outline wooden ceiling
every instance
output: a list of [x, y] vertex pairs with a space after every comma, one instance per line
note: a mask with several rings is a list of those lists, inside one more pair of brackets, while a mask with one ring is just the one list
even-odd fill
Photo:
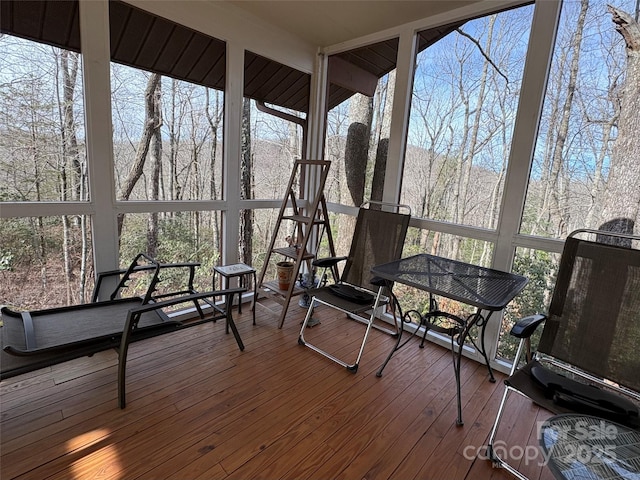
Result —
[[[117, 0], [110, 0], [110, 13], [111, 55], [112, 61], [220, 90], [225, 88], [226, 47], [225, 42]], [[80, 46], [78, 0], [1, 0], [0, 5], [0, 28], [2, 32], [79, 52]], [[245, 57], [244, 95], [252, 99], [301, 112], [308, 112], [311, 79], [309, 74], [247, 51]], [[380, 78], [395, 68], [398, 48], [398, 39], [392, 39], [335, 55], [342, 60], [376, 78]], [[449, 33], [461, 24], [455, 24], [432, 29], [419, 33], [418, 50], [422, 50]], [[332, 83], [330, 78], [329, 109], [340, 104], [355, 93], [354, 89]]]

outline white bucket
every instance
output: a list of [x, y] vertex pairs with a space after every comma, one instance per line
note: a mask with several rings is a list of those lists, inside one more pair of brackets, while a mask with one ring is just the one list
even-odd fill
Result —
[[281, 261], [276, 264], [277, 274], [278, 288], [281, 290], [288, 290], [293, 279], [294, 263], [286, 261]]

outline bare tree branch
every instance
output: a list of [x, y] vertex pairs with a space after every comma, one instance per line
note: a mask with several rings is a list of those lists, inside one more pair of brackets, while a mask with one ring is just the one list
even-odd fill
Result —
[[477, 46], [480, 52], [487, 61], [492, 65], [499, 75], [503, 77], [509, 85], [509, 78], [505, 75], [485, 52], [479, 42], [474, 38], [459, 28], [455, 29], [459, 34], [468, 39]]

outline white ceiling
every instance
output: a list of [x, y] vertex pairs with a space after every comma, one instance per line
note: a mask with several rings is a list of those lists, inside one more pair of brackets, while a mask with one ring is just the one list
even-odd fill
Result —
[[324, 47], [340, 43], [400, 25], [455, 9], [478, 0], [353, 0], [344, 1], [323, 0], [230, 0], [229, 3], [315, 45]]

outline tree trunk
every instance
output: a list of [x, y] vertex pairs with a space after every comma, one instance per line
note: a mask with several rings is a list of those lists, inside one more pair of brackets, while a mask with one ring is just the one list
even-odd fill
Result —
[[569, 130], [571, 115], [577, 83], [581, 47], [586, 16], [589, 6], [589, 0], [581, 0], [581, 8], [575, 34], [572, 39], [570, 50], [571, 56], [571, 61], [569, 69], [569, 79], [565, 98], [561, 112], [558, 129], [554, 143], [548, 182], [545, 186], [545, 192], [543, 208], [543, 213], [548, 215], [549, 222], [556, 225], [556, 235], [560, 237], [567, 236], [566, 225], [568, 220], [563, 212], [563, 191], [566, 186], [562, 182], [562, 175], [564, 152]]
[[[133, 164], [129, 173], [123, 184], [122, 191], [120, 197], [121, 200], [128, 200], [136, 184], [143, 173], [144, 166], [148, 153], [151, 139], [155, 132], [160, 126], [155, 124], [156, 115], [155, 110], [156, 107], [155, 102], [154, 93], [160, 82], [161, 76], [155, 73], [150, 75], [145, 91], [145, 123], [141, 138], [136, 149], [136, 153]], [[121, 236], [124, 217], [121, 213], [118, 217], [118, 236]]]
[[345, 173], [347, 186], [351, 199], [353, 205], [358, 206], [363, 203], [369, 145], [369, 140], [371, 132], [372, 98], [357, 93], [350, 101], [350, 125], [348, 130], [345, 148]]
[[612, 150], [610, 169], [603, 208], [603, 221], [609, 221], [615, 218], [627, 218], [638, 222], [640, 211], [640, 163], [639, 159], [640, 145], [640, 137], [638, 133], [640, 129], [640, 27], [637, 21], [630, 15], [613, 7], [608, 6], [617, 30], [625, 40], [627, 57], [626, 76], [620, 106], [620, 111], [618, 125], [618, 136]]
[[[617, 125], [619, 117], [619, 99], [613, 103], [616, 112], [606, 123], [603, 129], [604, 131], [603, 140], [596, 159], [592, 183], [590, 191], [590, 198], [591, 202], [589, 208], [585, 221], [585, 225], [589, 227], [593, 226], [596, 222], [597, 215], [601, 211], [602, 197], [604, 190], [603, 184], [604, 182], [604, 169], [605, 159], [608, 154], [608, 147], [610, 144], [614, 127]], [[612, 87], [610, 93], [610, 98], [615, 99], [614, 88]]]
[[[162, 148], [162, 138], [160, 128], [162, 124], [161, 109], [161, 82], [159, 80], [153, 93], [153, 122], [156, 126], [151, 139], [151, 177], [149, 187], [149, 199], [155, 201], [159, 201], [159, 191], [161, 172]], [[158, 212], [152, 212], [149, 216], [148, 220], [147, 241], [147, 254], [153, 258], [158, 257]]]
[[[219, 114], [220, 110], [218, 102], [218, 95], [216, 92], [216, 101], [214, 107], [215, 115], [212, 115], [210, 109], [210, 89], [207, 88], [205, 92], [206, 94], [206, 115], [211, 132], [210, 165], [209, 164], [211, 176], [209, 184], [209, 198], [213, 200], [218, 199], [218, 193], [216, 189], [216, 161], [218, 137], [218, 132], [221, 120], [221, 116]], [[212, 211], [212, 225], [214, 245], [214, 251], [219, 253], [220, 247], [220, 233], [218, 221], [219, 217], [217, 211]]]
[[64, 137], [63, 151], [73, 173], [72, 182], [72, 200], [77, 201], [81, 200], [80, 195], [81, 193], [82, 171], [79, 151], [76, 132], [76, 125], [73, 113], [74, 95], [77, 76], [79, 65], [78, 54], [61, 49], [61, 57], [60, 55], [63, 79], [63, 103]]
[[[76, 126], [73, 113], [74, 95], [78, 69], [78, 54], [61, 49], [59, 56], [60, 62], [60, 71], [62, 75], [62, 98], [61, 102], [62, 118], [62, 130], [61, 134], [62, 142], [62, 200], [81, 201], [82, 170], [76, 132]], [[63, 230], [63, 256], [67, 306], [74, 303], [74, 270], [71, 255], [71, 251], [73, 247], [73, 236], [72, 229], [74, 224], [78, 224], [78, 217], [70, 217], [65, 214], [62, 218]], [[81, 279], [81, 290], [85, 279]]]
[[[348, 195], [352, 205], [359, 206], [363, 203], [364, 195], [370, 135], [371, 131], [371, 120], [373, 104], [371, 98], [361, 94], [356, 94], [350, 99], [349, 124], [345, 148], [345, 177]], [[341, 214], [339, 222], [336, 246], [338, 252], [348, 253], [356, 218]], [[342, 201], [346, 200], [347, 195], [342, 193]]]
[[176, 131], [177, 125], [179, 121], [176, 116], [177, 88], [177, 81], [173, 78], [171, 81], [171, 102], [169, 132], [169, 164], [170, 168], [169, 181], [169, 189], [171, 197], [170, 200], [179, 200], [181, 196], [180, 188], [177, 171], [177, 165], [178, 147], [180, 139], [180, 134]]
[[[475, 155], [478, 148], [480, 124], [482, 119], [483, 109], [483, 105], [485, 101], [485, 93], [488, 79], [493, 37], [493, 30], [496, 19], [496, 15], [492, 15], [490, 19], [485, 48], [484, 49], [486, 53], [479, 85], [479, 89], [473, 114], [473, 122], [468, 139], [468, 144], [463, 144], [464, 149], [461, 153], [460, 175], [457, 196], [455, 220], [456, 223], [464, 224], [466, 213], [469, 184]], [[451, 258], [458, 258], [462, 240], [462, 237], [454, 237], [452, 241]], [[466, 112], [468, 115], [468, 99], [465, 98], [465, 104]], [[465, 138], [467, 129], [465, 126]]]

